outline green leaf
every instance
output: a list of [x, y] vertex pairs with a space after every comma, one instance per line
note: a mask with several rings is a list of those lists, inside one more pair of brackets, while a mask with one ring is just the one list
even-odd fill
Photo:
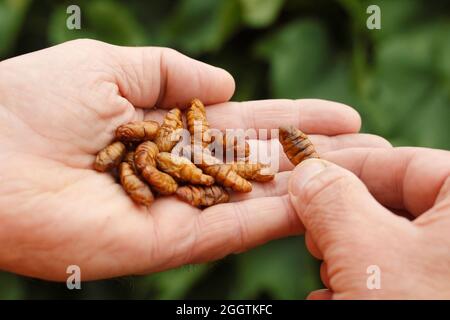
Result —
[[30, 0], [2, 0], [0, 3], [0, 57], [6, 56], [11, 50], [14, 44], [24, 20], [26, 13], [30, 3]]
[[196, 55], [201, 53], [217, 51], [238, 27], [240, 22], [239, 13], [239, 8], [237, 0], [181, 0], [177, 6], [175, 11], [169, 19], [168, 23], [164, 31], [165, 45], [178, 48], [185, 52]]
[[410, 115], [410, 119], [407, 126], [404, 126], [404, 131], [401, 136], [408, 137], [413, 137], [414, 141], [413, 140], [414, 145], [433, 148], [450, 149], [450, 128], [448, 124], [450, 117], [450, 100], [442, 89], [437, 88], [437, 89], [431, 91], [429, 95], [421, 101], [420, 107], [416, 109], [414, 113]]
[[242, 8], [242, 14], [244, 22], [249, 26], [255, 28], [261, 28], [266, 27], [270, 25], [275, 21], [279, 14], [284, 4], [284, 0], [240, 0]]
[[271, 298], [278, 299], [298, 299], [305, 298], [308, 293], [313, 290], [322, 287], [318, 275], [319, 273], [317, 261], [309, 255], [304, 244], [303, 238], [298, 237], [274, 241], [261, 247], [252, 250], [237, 257], [237, 277], [235, 287], [231, 294], [230, 298], [235, 299], [253, 299], [258, 297], [263, 294], [269, 294]]
[[69, 30], [66, 26], [66, 20], [68, 16], [65, 6], [58, 6], [52, 15], [48, 31], [50, 41], [55, 44], [79, 38], [91, 38], [118, 45], [127, 45], [131, 46], [138, 45], [144, 45], [146, 41], [145, 35], [139, 24], [127, 7], [115, 1], [109, 0], [94, 0], [84, 3], [79, 7], [81, 8], [82, 24], [80, 30]]
[[[338, 0], [351, 17], [353, 25], [357, 30], [361, 31], [367, 35], [379, 40], [386, 38], [392, 37], [401, 32], [415, 26], [420, 17], [421, 13], [423, 13], [423, 1], [413, 0]], [[380, 7], [381, 15], [381, 30], [368, 30], [366, 24], [369, 14], [365, 11], [369, 5], [376, 5]]]
[[284, 27], [259, 43], [256, 48], [256, 53], [263, 58], [267, 59], [270, 65], [270, 76], [271, 88], [273, 96], [279, 98], [291, 98], [310, 97], [317, 92], [315, 88], [332, 62], [331, 54], [326, 33], [323, 27], [318, 23], [314, 21], [308, 21], [298, 20]]
[[[435, 23], [409, 30], [392, 38], [386, 39], [378, 45], [375, 54], [375, 66], [370, 87], [369, 102], [366, 106], [366, 114], [373, 130], [377, 133], [398, 141], [426, 146], [446, 146], [445, 142], [436, 137], [434, 143], [421, 132], [423, 131], [435, 131], [444, 134], [442, 127], [446, 127], [447, 118], [442, 116], [449, 104], [450, 94], [445, 74], [445, 70], [442, 66], [442, 53], [446, 51], [446, 42], [442, 40], [441, 32], [448, 30], [448, 25], [437, 21]], [[428, 121], [427, 126], [414, 126], [412, 121]], [[417, 132], [413, 132], [407, 128], [411, 126], [422, 129]], [[433, 120], [435, 125], [430, 124]], [[415, 117], [420, 114], [420, 118]], [[410, 120], [405, 123], [405, 119]]]

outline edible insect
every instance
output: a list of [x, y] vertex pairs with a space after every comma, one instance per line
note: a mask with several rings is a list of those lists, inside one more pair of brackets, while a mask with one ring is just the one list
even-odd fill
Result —
[[155, 167], [147, 164], [141, 172], [142, 177], [149, 183], [152, 189], [162, 195], [168, 195], [172, 194], [176, 191], [178, 186], [175, 180], [169, 175], [160, 171]]
[[254, 163], [242, 161], [238, 161], [230, 164], [233, 171], [234, 171], [240, 176], [248, 180], [251, 180], [259, 182], [266, 182], [274, 179], [275, 174], [270, 168], [270, 166], [258, 162]]
[[156, 136], [159, 128], [158, 122], [150, 120], [145, 121], [141, 121], [133, 122], [121, 125], [116, 130], [116, 139], [126, 142], [137, 142], [149, 140], [153, 140]]
[[216, 204], [228, 202], [229, 200], [229, 194], [224, 188], [217, 185], [207, 186], [195, 186], [189, 185], [187, 186], [179, 187], [176, 192], [177, 197], [193, 206], [200, 207], [208, 207]]
[[[187, 126], [191, 136], [191, 143], [185, 146], [176, 144], [184, 137], [182, 114], [178, 108], [171, 109], [166, 115], [161, 126], [155, 121], [140, 121], [123, 124], [116, 129], [116, 141], [106, 147], [98, 153], [94, 165], [95, 169], [102, 172], [113, 169], [113, 174], [118, 172], [121, 184], [132, 200], [141, 205], [148, 206], [152, 204], [157, 196], [176, 194], [178, 198], [200, 208], [230, 201], [227, 187], [237, 192], [250, 192], [253, 186], [249, 181], [267, 182], [275, 177], [268, 164], [248, 162], [250, 148], [248, 142], [236, 135], [229, 133], [212, 137], [206, 115], [206, 110], [201, 100], [193, 99], [187, 111]], [[280, 140], [291, 161], [299, 161], [303, 158], [317, 156], [312, 145], [304, 134], [292, 127], [284, 128], [280, 129]], [[218, 158], [222, 153], [233, 156], [229, 163]], [[183, 152], [182, 156], [175, 152], [174, 147]], [[210, 145], [214, 142], [214, 151]]]
[[158, 131], [158, 132], [154, 141], [158, 147], [160, 152], [170, 152], [180, 139], [181, 137], [181, 131], [183, 128], [182, 117], [181, 112], [178, 108], [174, 108], [169, 111], [166, 115], [161, 126]]
[[209, 125], [206, 116], [206, 110], [202, 102], [198, 99], [191, 100], [191, 104], [187, 112], [187, 126], [191, 136], [191, 140], [192, 144], [198, 144], [206, 147], [212, 142], [212, 138], [209, 132]]
[[194, 162], [198, 167], [202, 169], [204, 173], [209, 175], [213, 177], [216, 183], [226, 187], [229, 187], [233, 190], [239, 192], [249, 192], [252, 190], [252, 186], [250, 182], [238, 175], [232, 168], [231, 164], [226, 164], [217, 158], [211, 155], [208, 149], [197, 146], [192, 146], [190, 149], [192, 158]]
[[129, 162], [122, 162], [119, 167], [119, 174], [121, 183], [123, 187], [126, 192], [132, 199], [132, 200], [141, 205], [148, 206], [154, 201], [154, 197], [152, 192], [150, 188], [146, 183], [141, 180]]
[[228, 160], [228, 155], [231, 154], [232, 158], [236, 159], [247, 158], [250, 153], [250, 147], [247, 141], [245, 141], [243, 137], [236, 136], [228, 133], [223, 135], [223, 138], [216, 147], [223, 149], [224, 158]]
[[157, 164], [158, 168], [166, 173], [179, 180], [193, 184], [207, 185], [208, 186], [214, 184], [214, 178], [208, 175], [203, 174], [202, 170], [196, 167], [189, 159], [175, 155], [166, 152], [162, 152], [157, 155]]
[[279, 128], [279, 140], [282, 146], [284, 151], [292, 164], [297, 165], [301, 162], [306, 159], [313, 158], [319, 158], [319, 156], [310, 140], [309, 140], [308, 136], [298, 129], [293, 126], [284, 126]]
[[210, 165], [223, 163], [223, 162], [214, 156], [212, 154], [210, 150], [201, 146], [197, 145], [188, 145], [183, 148], [183, 150], [186, 154], [186, 156], [191, 158], [193, 163], [202, 169]]
[[139, 173], [147, 166], [151, 166], [156, 167], [156, 157], [159, 152], [157, 145], [151, 141], [145, 141], [138, 146], [135, 151], [134, 156], [134, 163]]
[[234, 171], [232, 170], [232, 166], [229, 164], [225, 164], [217, 164], [204, 166], [203, 171], [207, 174], [213, 177], [217, 184], [219, 184], [225, 187], [229, 187], [233, 190], [239, 192], [249, 192], [252, 190], [252, 186], [250, 182], [240, 176]]
[[106, 147], [99, 152], [96, 157], [94, 164], [94, 169], [100, 172], [104, 172], [110, 170], [119, 165], [126, 152], [126, 148], [124, 144], [120, 141], [116, 141]]

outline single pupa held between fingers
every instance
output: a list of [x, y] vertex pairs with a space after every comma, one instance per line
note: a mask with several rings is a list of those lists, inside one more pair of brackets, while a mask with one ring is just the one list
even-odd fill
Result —
[[293, 126], [279, 127], [279, 140], [282, 146], [285, 153], [292, 164], [297, 165], [301, 162], [306, 159], [313, 158], [319, 158], [319, 156], [310, 140], [309, 140], [308, 136], [298, 129]]
[[104, 172], [110, 170], [119, 165], [123, 158], [126, 152], [126, 148], [124, 144], [120, 141], [116, 141], [106, 147], [99, 152], [96, 157], [94, 164], [94, 169], [100, 172]]

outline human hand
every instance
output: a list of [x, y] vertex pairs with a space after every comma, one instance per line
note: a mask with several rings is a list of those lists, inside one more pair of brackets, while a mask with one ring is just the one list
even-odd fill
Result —
[[[289, 189], [291, 200], [306, 229], [306, 244], [311, 254], [323, 261], [320, 274], [323, 282], [328, 289], [315, 291], [310, 294], [309, 299], [362, 299], [369, 298], [392, 299], [450, 299], [450, 152], [420, 148], [372, 149], [356, 148], [326, 153], [323, 157], [351, 171], [322, 160], [308, 160], [296, 167], [290, 180]], [[373, 285], [377, 285], [377, 279], [381, 288], [373, 290]], [[369, 265], [376, 268], [368, 270]]]
[[[0, 142], [2, 149], [0, 156], [0, 269], [50, 280], [65, 280], [68, 265], [79, 265], [84, 280], [158, 271], [184, 264], [211, 260], [244, 250], [272, 239], [302, 232], [301, 226], [288, 199], [286, 188], [288, 173], [280, 173], [274, 181], [263, 186], [255, 184], [252, 194], [234, 198], [234, 202], [217, 206], [201, 211], [172, 197], [159, 198], [149, 209], [134, 204], [110, 175], [95, 172], [91, 167], [96, 153], [113, 139], [114, 129], [120, 124], [145, 118], [160, 120], [164, 111], [150, 108], [157, 106], [163, 109], [184, 105], [195, 96], [208, 104], [208, 117], [213, 128], [276, 128], [281, 124], [292, 124], [311, 134], [319, 152], [358, 146], [387, 146], [384, 140], [368, 135], [359, 135], [360, 117], [350, 108], [336, 103], [314, 100], [279, 100], [239, 103], [225, 103], [234, 93], [234, 81], [228, 73], [186, 57], [170, 49], [118, 47], [95, 41], [79, 40], [8, 60], [0, 63]], [[268, 146], [266, 141], [254, 141], [257, 145]]]

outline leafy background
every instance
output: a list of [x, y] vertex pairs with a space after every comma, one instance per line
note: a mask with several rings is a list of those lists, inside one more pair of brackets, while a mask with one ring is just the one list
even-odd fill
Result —
[[[450, 149], [450, 40], [449, 1], [426, 0], [360, 0], [311, 1], [293, 0], [180, 0], [175, 1], [109, 0], [64, 1], [0, 0], [0, 58], [7, 58], [80, 37], [88, 37], [122, 45], [147, 45], [172, 47], [195, 58], [226, 68], [235, 76], [237, 88], [234, 100], [313, 97], [336, 100], [354, 106], [363, 116], [363, 131], [385, 136], [395, 145], [411, 145]], [[293, 299], [304, 298], [309, 291], [321, 287], [317, 262], [307, 253], [301, 236], [272, 242], [243, 254], [231, 256], [218, 262], [181, 268], [148, 276], [128, 277], [82, 284], [82, 290], [68, 291], [64, 285], [0, 273], [0, 298], [141, 298], [148, 299], [193, 298], [280, 298]], [[77, 3], [82, 9], [82, 30], [70, 32], [65, 26], [67, 5]], [[366, 29], [366, 8], [371, 3], [381, 7], [382, 30]]]

